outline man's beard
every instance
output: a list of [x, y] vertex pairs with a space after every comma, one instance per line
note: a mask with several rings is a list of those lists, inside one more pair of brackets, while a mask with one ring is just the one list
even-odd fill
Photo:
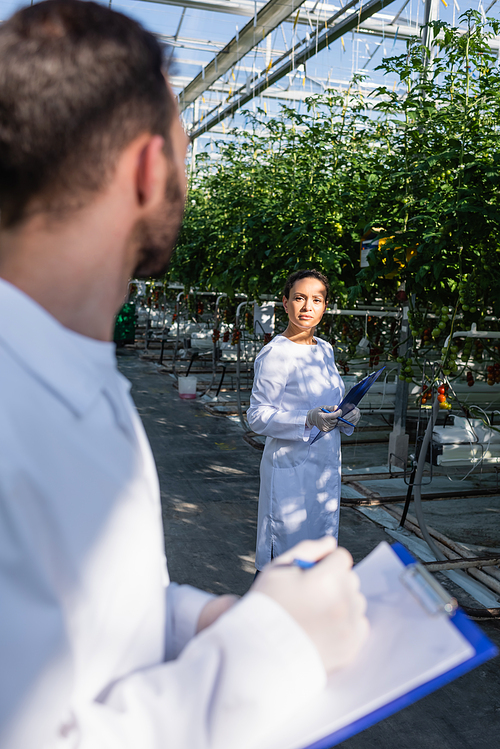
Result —
[[140, 279], [159, 278], [163, 276], [168, 268], [182, 221], [185, 199], [178, 180], [171, 179], [167, 185], [164, 203], [155, 216], [147, 220], [143, 220], [138, 223], [135, 229], [134, 243], [139, 247], [137, 264], [132, 277]]

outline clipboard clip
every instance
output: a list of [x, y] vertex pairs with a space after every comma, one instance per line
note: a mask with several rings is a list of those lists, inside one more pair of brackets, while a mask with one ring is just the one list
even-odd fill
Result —
[[419, 563], [414, 563], [407, 566], [401, 574], [401, 581], [405, 586], [421, 604], [428, 613], [434, 616], [443, 613], [452, 616], [456, 610], [458, 606], [457, 600], [448, 594], [447, 592], [432, 575], [428, 570]]

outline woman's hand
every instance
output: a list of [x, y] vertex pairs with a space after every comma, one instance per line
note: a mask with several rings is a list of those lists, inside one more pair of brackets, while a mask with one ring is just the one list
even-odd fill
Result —
[[[338, 418], [342, 416], [342, 411], [336, 406], [322, 406], [309, 410], [307, 414], [306, 421], [308, 426], [316, 426], [321, 432], [330, 432], [338, 425]], [[323, 409], [327, 409], [326, 413]]]
[[361, 416], [361, 414], [360, 410], [356, 407], [355, 406], [352, 410], [347, 413], [345, 418], [354, 426], [356, 426], [360, 420]]

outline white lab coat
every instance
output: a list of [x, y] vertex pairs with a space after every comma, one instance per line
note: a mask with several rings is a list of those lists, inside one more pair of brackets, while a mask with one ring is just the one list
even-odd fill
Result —
[[247, 418], [254, 432], [267, 437], [261, 462], [256, 559], [256, 567], [260, 570], [270, 559], [286, 551], [301, 540], [319, 538], [325, 535], [338, 536], [341, 476], [340, 430], [351, 435], [353, 428], [342, 425], [311, 444], [318, 432], [317, 428], [310, 429], [306, 425], [307, 411], [318, 406], [340, 404], [344, 394], [344, 386], [335, 364], [333, 350], [330, 344], [316, 337], [317, 345], [299, 345], [279, 334], [261, 350], [255, 361], [255, 377]]
[[327, 678], [314, 643], [280, 606], [263, 594], [250, 593], [203, 633], [194, 637], [198, 615], [210, 596], [189, 586], [170, 585], [165, 560], [158, 481], [149, 445], [129, 394], [129, 383], [115, 370], [114, 347], [70, 332], [16, 288], [0, 281], [0, 749], [248, 749], [259, 749], [264, 734], [322, 690]]

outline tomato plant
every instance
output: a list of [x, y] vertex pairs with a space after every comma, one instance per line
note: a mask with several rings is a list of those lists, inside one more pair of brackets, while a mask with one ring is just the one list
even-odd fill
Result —
[[[204, 153], [197, 157], [196, 170], [191, 176], [186, 212], [169, 276], [184, 284], [228, 293], [245, 292], [253, 299], [265, 294], [278, 295], [287, 274], [301, 267], [316, 267], [330, 278], [334, 300], [341, 306], [409, 300], [413, 360], [418, 363], [441, 348], [440, 368], [446, 377], [456, 376], [473, 359], [479, 364], [486, 353], [480, 340], [450, 338], [456, 328], [485, 327], [486, 312], [500, 317], [500, 72], [487, 41], [500, 31], [500, 22], [490, 19], [484, 23], [479, 12], [467, 11], [461, 19], [466, 25], [465, 33], [440, 21], [430, 23], [433, 60], [418, 38], [408, 41], [406, 54], [385, 58], [379, 68], [398, 79], [396, 87], [380, 86], [367, 101], [359, 89], [357, 75], [346, 92], [330, 91], [307, 98], [305, 113], [284, 106], [279, 117], [264, 121], [263, 112], [248, 113], [247, 130], [232, 132], [232, 139], [217, 143], [217, 160]], [[398, 330], [387, 322], [368, 326], [368, 354], [373, 364], [381, 354], [394, 352]], [[330, 323], [326, 335], [344, 344], [346, 360], [353, 355], [365, 331], [345, 319]], [[368, 266], [360, 269], [360, 239], [376, 231], [379, 242], [367, 255]], [[412, 368], [400, 375], [411, 382]], [[488, 378], [496, 383], [496, 372]]]

